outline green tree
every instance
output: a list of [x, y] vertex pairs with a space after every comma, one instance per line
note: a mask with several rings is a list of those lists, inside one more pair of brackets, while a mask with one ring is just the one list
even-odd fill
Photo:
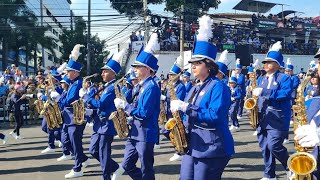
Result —
[[25, 5], [25, 1], [23, 0], [1, 0], [0, 5], [0, 39], [2, 39], [2, 47], [3, 45], [2, 52], [2, 71], [3, 69], [4, 71], [8, 64], [8, 54], [9, 46], [10, 46], [15, 43], [15, 41], [14, 37], [16, 37], [16, 36], [13, 31], [14, 27], [16, 23], [16, 17], [19, 16], [25, 16], [24, 12], [27, 12], [28, 9]]
[[[148, 0], [148, 4], [157, 4], [164, 3], [165, 5], [165, 10], [168, 11], [172, 12], [175, 16], [180, 16], [181, 14], [180, 8], [182, 4], [185, 6], [185, 13], [184, 13], [186, 21], [193, 21], [204, 14], [211, 8], [218, 8], [218, 5], [222, 2], [219, 0]], [[127, 16], [131, 18], [137, 16], [143, 16], [143, 5], [142, 1], [135, 1], [128, 3], [128, 0], [110, 0], [111, 4], [111, 7], [118, 11], [120, 14], [124, 14]], [[151, 13], [152, 15], [152, 12], [148, 12]]]
[[[64, 53], [63, 51], [62, 59], [67, 60], [68, 60], [70, 54], [73, 49], [74, 45], [78, 44], [82, 44], [86, 46], [87, 46], [86, 37], [87, 37], [86, 32], [86, 26], [85, 22], [81, 17], [77, 17], [75, 20], [75, 27], [73, 31], [64, 29], [63, 32], [64, 32], [60, 39], [63, 45]], [[109, 52], [105, 50], [105, 40], [100, 40], [98, 36], [97, 35], [90, 37], [91, 48], [90, 46], [91, 54], [91, 72], [98, 73], [100, 72], [100, 68], [104, 65], [103, 59], [109, 54]], [[82, 77], [87, 75], [86, 69], [87, 65], [86, 60], [87, 48], [85, 47], [80, 50], [82, 54], [79, 58], [78, 60], [83, 66], [81, 73]]]
[[222, 2], [219, 0], [166, 0], [166, 6], [165, 10], [173, 13], [177, 16], [180, 16], [181, 14], [181, 5], [184, 5], [184, 10], [185, 8], [184, 14], [185, 18], [184, 18], [186, 22], [190, 22], [195, 21], [201, 16], [207, 12], [210, 8], [218, 8], [218, 5]]
[[[123, 14], [129, 17], [130, 18], [138, 16], [143, 16], [143, 5], [142, 1], [139, 1], [135, 0], [131, 2], [127, 0], [110, 0], [111, 4], [111, 7], [118, 11], [121, 14]], [[148, 4], [159, 4], [163, 2], [163, 0], [148, 0]]]

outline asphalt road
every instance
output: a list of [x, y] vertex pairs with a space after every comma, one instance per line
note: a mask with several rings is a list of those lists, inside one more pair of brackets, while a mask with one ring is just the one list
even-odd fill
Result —
[[[41, 131], [40, 126], [32, 125], [34, 126], [24, 126], [21, 130], [21, 135], [26, 138], [17, 141], [10, 137], [9, 141], [7, 145], [2, 145], [2, 141], [0, 141], [0, 180], [63, 180], [65, 174], [69, 172], [73, 165], [73, 160], [61, 162], [56, 161], [62, 154], [60, 148], [56, 153], [43, 155], [40, 152], [47, 147], [47, 136]], [[260, 179], [263, 175], [264, 166], [262, 156], [257, 141], [256, 136], [252, 136], [253, 130], [249, 126], [247, 117], [240, 121], [241, 127], [241, 131], [233, 134], [235, 145], [236, 153], [230, 161], [223, 174], [223, 179], [229, 180], [252, 179]], [[174, 180], [179, 179], [180, 162], [169, 162], [169, 159], [174, 153], [171, 143], [166, 139], [161, 142], [161, 148], [155, 151], [155, 162], [154, 166], [157, 180]], [[97, 161], [92, 159], [92, 164], [84, 170], [84, 177], [78, 178], [80, 180], [93, 180], [102, 179], [101, 174], [100, 167]], [[115, 140], [112, 145], [112, 156], [114, 160], [120, 163], [123, 157], [124, 145], [124, 140]], [[90, 138], [91, 128], [87, 127], [85, 131], [84, 140], [84, 148], [87, 155], [92, 158], [88, 153], [88, 149]], [[285, 179], [286, 175], [284, 170], [277, 160], [277, 170], [276, 174], [278, 179]], [[1, 128], [0, 132], [8, 134], [11, 130], [8, 128], [8, 124], [1, 124]], [[292, 131], [290, 136], [291, 142], [285, 146], [289, 149], [291, 154], [293, 150]], [[125, 174], [121, 179], [126, 180], [131, 178]]]

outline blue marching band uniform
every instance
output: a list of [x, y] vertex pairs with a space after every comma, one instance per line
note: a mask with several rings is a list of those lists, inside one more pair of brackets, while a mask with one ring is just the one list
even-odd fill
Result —
[[[64, 177], [68, 179], [83, 176], [83, 169], [90, 164], [90, 159], [83, 153], [82, 140], [85, 124], [79, 125], [75, 123], [72, 103], [82, 98], [86, 105], [85, 115], [93, 121], [93, 131], [90, 142], [89, 152], [100, 163], [103, 179], [108, 180], [118, 180], [125, 171], [132, 179], [155, 180], [154, 159], [154, 149], [159, 143], [159, 128], [158, 119], [160, 112], [160, 100], [166, 101], [166, 113], [167, 119], [172, 118], [172, 113], [179, 111], [187, 134], [188, 147], [183, 155], [177, 154], [174, 160], [181, 160], [180, 175], [181, 180], [197, 179], [202, 180], [220, 180], [224, 170], [234, 153], [234, 141], [231, 133], [240, 130], [239, 115], [241, 118], [244, 99], [246, 92], [246, 86], [251, 86], [249, 81], [245, 85], [245, 76], [241, 72], [242, 67], [238, 59], [236, 63], [235, 73], [229, 78], [227, 77], [228, 67], [231, 62], [227, 57], [228, 52], [224, 51], [216, 62], [217, 47], [205, 38], [212, 38], [212, 32], [204, 36], [200, 33], [195, 40], [191, 59], [187, 62], [191, 64], [191, 71], [197, 80], [193, 86], [190, 80], [191, 73], [187, 71], [182, 74], [184, 83], [178, 77], [173, 86], [178, 100], [172, 100], [168, 90], [165, 95], [161, 95], [161, 85], [159, 79], [155, 75], [159, 67], [157, 59], [152, 49], [157, 41], [157, 35], [153, 33], [146, 48], [141, 50], [132, 66], [133, 68], [126, 80], [128, 85], [121, 88], [115, 85], [115, 78], [121, 69], [118, 57], [111, 57], [101, 69], [101, 75], [105, 83], [102, 90], [97, 91], [92, 85], [89, 89], [82, 87], [83, 81], [79, 75], [82, 65], [77, 61], [80, 47], [76, 45], [65, 69], [68, 75], [61, 79], [60, 72], [53, 71], [52, 76], [56, 81], [64, 84], [65, 89], [57, 86], [50, 96], [57, 101], [62, 112], [64, 122], [61, 128], [51, 129], [47, 128], [45, 119], [42, 128], [48, 135], [48, 147], [45, 153], [54, 152], [55, 147], [54, 140], [61, 140], [63, 154], [57, 161], [71, 160], [74, 155], [75, 162], [71, 171]], [[287, 60], [286, 73], [279, 72], [280, 68], [283, 64], [283, 56], [280, 51], [282, 42], [277, 42], [271, 48], [262, 62], [267, 73], [257, 79], [257, 88], [250, 90], [253, 96], [257, 96], [258, 115], [257, 138], [264, 162], [264, 172], [261, 180], [276, 180], [276, 158], [290, 176], [287, 161], [290, 155], [283, 143], [288, 136], [291, 116], [291, 110], [300, 81], [297, 76], [292, 75], [294, 66]], [[123, 161], [119, 164], [111, 158], [112, 143], [117, 133], [112, 120], [108, 116], [119, 108], [124, 109], [129, 127], [129, 133], [126, 140]], [[307, 102], [308, 130], [316, 133], [309, 133], [308, 136], [312, 136], [313, 147], [320, 144], [320, 134], [317, 134], [320, 122], [319, 89], [317, 84], [310, 84], [306, 90]], [[200, 20], [200, 32], [209, 31], [212, 23], [209, 16], [203, 16]], [[171, 79], [180, 74], [182, 70], [179, 65], [174, 64], [169, 73]], [[115, 88], [119, 89], [125, 96], [125, 100], [116, 97]], [[170, 140], [169, 131], [163, 128], [162, 133]], [[37, 96], [44, 101], [48, 98], [42, 93]], [[135, 165], [139, 159], [141, 164], [140, 169]], [[249, 67], [249, 73], [253, 73], [253, 67]], [[318, 74], [311, 77], [319, 79]], [[295, 138], [304, 139], [296, 134]], [[229, 129], [229, 117], [231, 122], [231, 126]], [[316, 177], [320, 174], [315, 172]], [[5, 138], [0, 134], [1, 139]], [[95, 98], [99, 94], [99, 98]]]

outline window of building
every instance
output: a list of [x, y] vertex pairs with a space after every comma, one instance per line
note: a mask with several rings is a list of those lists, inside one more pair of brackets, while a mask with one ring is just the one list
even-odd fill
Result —
[[53, 55], [52, 55], [48, 53], [48, 59], [49, 61], [53, 61], [53, 57], [54, 59]]

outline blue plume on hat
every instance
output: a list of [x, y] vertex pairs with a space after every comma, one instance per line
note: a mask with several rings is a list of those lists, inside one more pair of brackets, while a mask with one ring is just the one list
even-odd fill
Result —
[[290, 58], [288, 58], [286, 62], [286, 70], [293, 70], [294, 68], [294, 66], [293, 66]]
[[273, 44], [266, 56], [265, 60], [262, 61], [262, 63], [269, 61], [271, 61], [275, 62], [279, 64], [280, 67], [283, 62], [283, 56], [280, 51], [282, 48], [281, 41], [278, 41], [274, 44]]
[[228, 66], [231, 62], [231, 60], [227, 58], [228, 52], [228, 50], [224, 50], [221, 54], [218, 60], [217, 64], [219, 68], [219, 71], [225, 76], [227, 72], [228, 68]]
[[198, 34], [195, 39], [194, 44], [192, 56], [191, 60], [188, 61], [191, 62], [197, 61], [201, 60], [206, 58], [210, 60], [215, 61], [217, 53], [217, 47], [209, 41], [213, 36], [212, 31], [213, 20], [209, 17], [209, 16], [205, 15], [199, 19], [199, 25]]
[[81, 47], [84, 47], [84, 45], [78, 44], [76, 45], [75, 45], [69, 57], [69, 61], [66, 69], [67, 71], [69, 70], [73, 70], [79, 72], [80, 72], [80, 71], [82, 67], [82, 65], [78, 62], [77, 61], [79, 56], [81, 55], [80, 50]]

